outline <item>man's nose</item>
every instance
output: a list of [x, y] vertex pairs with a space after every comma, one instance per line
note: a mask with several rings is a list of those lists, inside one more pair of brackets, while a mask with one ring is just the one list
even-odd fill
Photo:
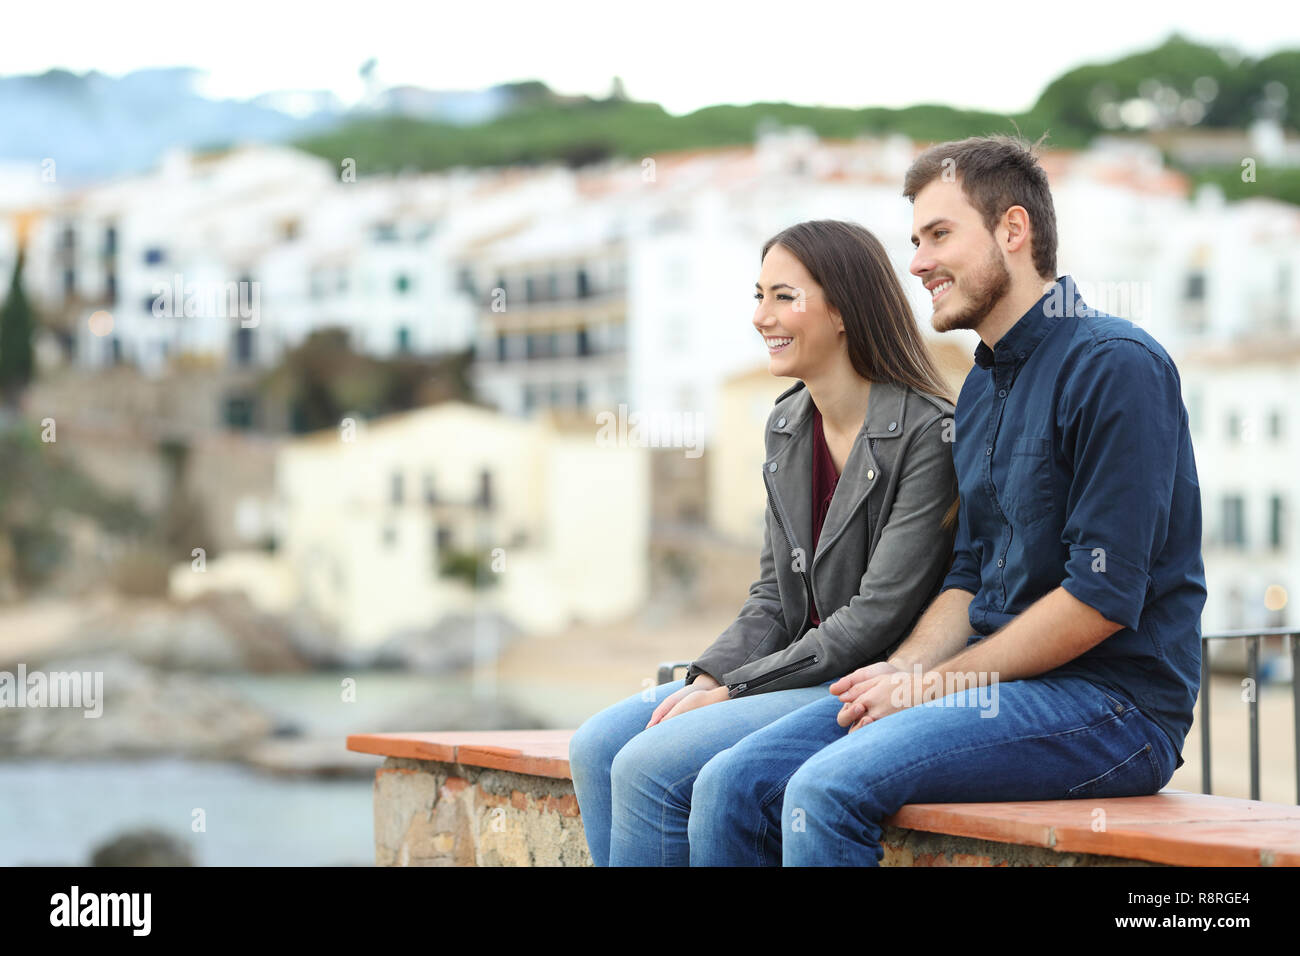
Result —
[[932, 270], [933, 264], [928, 254], [923, 253], [922, 248], [918, 247], [911, 261], [909, 268], [910, 273], [919, 277]]

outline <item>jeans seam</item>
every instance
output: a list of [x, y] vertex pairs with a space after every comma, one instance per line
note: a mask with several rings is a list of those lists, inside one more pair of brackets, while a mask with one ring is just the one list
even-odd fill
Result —
[[[754, 850], [756, 857], [763, 861], [763, 847], [764, 837], [770, 828], [762, 812], [764, 807], [772, 803], [778, 795], [783, 796], [789, 781], [799, 767], [797, 767], [786, 775], [779, 786], [774, 786], [759, 802], [759, 826], [755, 839]], [[783, 832], [783, 809], [779, 814], [781, 821], [781, 827]]]
[[[669, 811], [669, 803], [666, 798], [683, 782], [690, 779], [694, 775], [699, 775], [697, 770], [679, 779], [665, 790], [665, 799], [660, 803], [661, 815], [660, 823], [658, 828], [661, 842], [660, 851], [660, 865], [666, 865], [663, 861], [668, 860], [666, 819]], [[689, 860], [689, 833], [687, 842], [688, 862]], [[686, 801], [688, 805], [688, 814], [690, 801]]]

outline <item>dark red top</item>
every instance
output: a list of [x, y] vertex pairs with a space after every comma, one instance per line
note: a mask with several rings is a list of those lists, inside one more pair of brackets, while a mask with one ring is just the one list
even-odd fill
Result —
[[[820, 412], [814, 407], [812, 474], [812, 554], [815, 555], [820, 534], [839, 476], [825, 438]], [[812, 625], [817, 626], [821, 624], [815, 605], [810, 598]], [[811, 557], [809, 563], [809, 573], [811, 573]]]

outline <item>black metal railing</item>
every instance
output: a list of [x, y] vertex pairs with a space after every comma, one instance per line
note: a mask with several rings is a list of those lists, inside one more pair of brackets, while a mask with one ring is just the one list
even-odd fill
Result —
[[1212, 640], [1247, 640], [1247, 675], [1251, 681], [1248, 720], [1250, 759], [1250, 793], [1253, 800], [1260, 800], [1259, 695], [1259, 652], [1262, 639], [1266, 637], [1285, 637], [1289, 645], [1292, 665], [1292, 696], [1295, 751], [1296, 802], [1300, 805], [1300, 630], [1282, 627], [1251, 630], [1232, 631], [1202, 635], [1200, 710], [1200, 721], [1202, 776], [1202, 793], [1211, 794], [1211, 754], [1210, 659], [1208, 642]]

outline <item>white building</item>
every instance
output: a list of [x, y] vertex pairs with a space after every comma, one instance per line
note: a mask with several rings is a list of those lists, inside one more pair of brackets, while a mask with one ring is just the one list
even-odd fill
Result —
[[[334, 626], [345, 644], [369, 647], [404, 629], [428, 627], [448, 613], [472, 613], [476, 607], [494, 609], [530, 634], [558, 631], [578, 620], [603, 622], [633, 612], [645, 600], [648, 588], [649, 460], [644, 447], [612, 447], [596, 442], [596, 427], [583, 423], [574, 428], [551, 420], [526, 422], [462, 403], [448, 403], [359, 424], [352, 438], [346, 429], [312, 435], [287, 445], [276, 468], [283, 555], [310, 610]], [[493, 585], [475, 593], [467, 581], [444, 574], [444, 560], [451, 553], [490, 555]]]

